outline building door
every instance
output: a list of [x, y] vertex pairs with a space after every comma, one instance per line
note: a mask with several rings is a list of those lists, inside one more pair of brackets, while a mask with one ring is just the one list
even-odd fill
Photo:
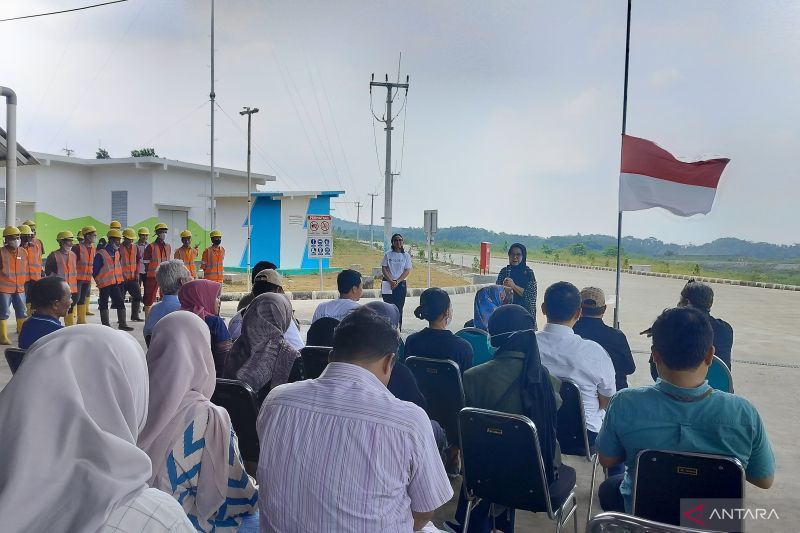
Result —
[[169, 230], [166, 241], [172, 246], [173, 252], [181, 245], [180, 234], [183, 230], [188, 229], [188, 211], [184, 210], [164, 209], [158, 209], [158, 215], [159, 221], [167, 224]]

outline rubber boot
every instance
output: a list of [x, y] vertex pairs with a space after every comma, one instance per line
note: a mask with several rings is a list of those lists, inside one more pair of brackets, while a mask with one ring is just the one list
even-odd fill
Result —
[[27, 315], [30, 316], [31, 316], [32, 312], [32, 305], [29, 303], [27, 303], [26, 306]]
[[74, 305], [72, 312], [72, 317], [71, 324], [73, 325], [77, 323], [77, 320], [78, 304]]
[[86, 317], [88, 304], [80, 304], [76, 306], [77, 308], [77, 324], [86, 324]]
[[132, 310], [131, 311], [131, 322], [141, 322], [145, 321], [139, 316], [141, 302], [137, 301], [132, 301], [131, 306]]
[[10, 345], [11, 343], [8, 338], [8, 331], [7, 320], [0, 320], [0, 345]]
[[101, 320], [101, 324], [105, 326], [111, 327], [109, 317], [109, 310], [107, 309], [99, 309]]
[[70, 326], [74, 325], [74, 314], [71, 312], [64, 316], [64, 325], [66, 326]]
[[150, 308], [150, 306], [145, 305], [143, 309], [144, 309], [144, 314], [145, 318], [147, 318]]
[[118, 323], [118, 329], [124, 331], [132, 331], [135, 329], [127, 325], [126, 318], [126, 309], [124, 307], [117, 309]]
[[85, 306], [85, 315], [88, 316], [94, 316], [95, 314], [89, 310], [89, 303], [86, 303]]
[[16, 324], [17, 328], [16, 330], [18, 335], [21, 333], [23, 324], [26, 320], [26, 318], [21, 318], [23, 319], [17, 319]]

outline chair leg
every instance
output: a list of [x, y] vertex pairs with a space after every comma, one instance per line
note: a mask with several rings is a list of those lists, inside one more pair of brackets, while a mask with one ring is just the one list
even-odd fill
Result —
[[[573, 491], [558, 510], [556, 516], [557, 528], [556, 532], [560, 533], [563, 527], [569, 520], [571, 516], [574, 521], [574, 525], [575, 533], [577, 533], [577, 498]], [[569, 512], [565, 512], [569, 503]]]
[[496, 533], [496, 521], [494, 503], [490, 503], [490, 507], [489, 512], [491, 517], [492, 523], [492, 533]]
[[469, 498], [464, 520], [463, 529], [462, 528], [463, 533], [467, 533], [468, 531], [470, 516], [473, 506], [475, 500]]
[[577, 503], [577, 499], [575, 496], [574, 501], [573, 515], [574, 529], [574, 533], [578, 533], [578, 520]]
[[591, 520], [592, 516], [594, 493], [595, 482], [596, 476], [596, 470], [598, 463], [598, 456], [596, 453], [593, 458], [592, 465], [592, 471], [590, 487], [589, 496], [588, 508], [587, 515], [587, 524]]

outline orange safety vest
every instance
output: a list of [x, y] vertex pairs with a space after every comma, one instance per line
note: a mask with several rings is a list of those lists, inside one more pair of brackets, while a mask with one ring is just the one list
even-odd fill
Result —
[[28, 245], [21, 247], [27, 252], [28, 270], [28, 279], [34, 282], [42, 278], [42, 266], [41, 255], [38, 246], [34, 243], [29, 243]]
[[215, 281], [222, 283], [224, 279], [223, 270], [223, 266], [225, 254], [225, 249], [221, 246], [216, 247], [210, 246], [203, 251], [201, 265], [204, 272], [204, 279]]
[[197, 255], [197, 250], [192, 247], [187, 247], [182, 246], [175, 250], [174, 258], [182, 260], [189, 271], [193, 278], [197, 278], [197, 269], [195, 263]]
[[39, 253], [39, 258], [42, 258], [44, 254], [44, 248], [43, 243], [40, 239], [36, 238], [34, 238], [32, 242], [37, 246]]
[[123, 277], [125, 281], [134, 280], [138, 280], [138, 247], [132, 243], [130, 246], [122, 245], [119, 250], [120, 261], [120, 265]]
[[91, 282], [93, 271], [93, 260], [96, 253], [96, 249], [94, 245], [88, 246], [84, 244], [79, 244], [80, 250], [80, 255], [77, 259], [77, 278], [78, 282]]
[[75, 252], [69, 251], [66, 255], [60, 251], [51, 252], [51, 254], [55, 254], [57, 269], [57, 275], [66, 281], [70, 288], [70, 292], [73, 294], [77, 293], [77, 262]]
[[150, 259], [146, 266], [147, 278], [155, 278], [156, 270], [161, 263], [168, 260], [171, 255], [171, 246], [166, 243], [159, 245], [155, 241], [147, 246], [151, 251]]
[[103, 263], [95, 279], [98, 288], [103, 288], [123, 283], [124, 280], [120, 260], [119, 252], [115, 252], [113, 258], [104, 247], [97, 253], [102, 257]]
[[0, 293], [8, 294], [23, 293], [25, 283], [28, 279], [27, 252], [18, 248], [17, 250], [12, 250], [7, 246], [3, 246], [0, 250]]

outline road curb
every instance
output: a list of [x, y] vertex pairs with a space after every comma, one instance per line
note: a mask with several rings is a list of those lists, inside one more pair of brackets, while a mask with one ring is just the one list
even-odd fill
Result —
[[[314, 300], [335, 299], [339, 297], [338, 291], [295, 291], [285, 293], [290, 300]], [[468, 285], [449, 287], [441, 287], [448, 295], [466, 294], [474, 293], [484, 287], [493, 285], [491, 282], [486, 284]], [[221, 297], [221, 301], [238, 301], [247, 293], [243, 292], [230, 292], [228, 293], [223, 293]], [[380, 289], [367, 289], [363, 291], [362, 298], [381, 298]], [[426, 288], [409, 288], [407, 292], [407, 297], [418, 297]]]

